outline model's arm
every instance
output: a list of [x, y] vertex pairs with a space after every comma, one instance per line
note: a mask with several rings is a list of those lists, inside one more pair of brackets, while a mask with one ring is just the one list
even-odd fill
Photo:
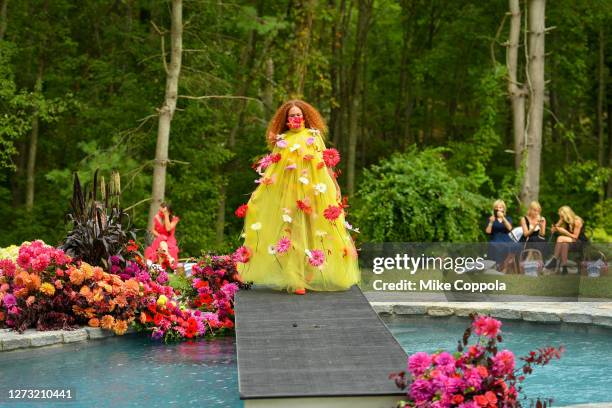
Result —
[[174, 216], [173, 215], [172, 221], [170, 221], [168, 212], [165, 214], [164, 215], [164, 225], [167, 231], [170, 231], [175, 227], [179, 220], [178, 217]]
[[489, 219], [489, 221], [485, 229], [486, 234], [490, 235], [492, 232], [492, 228], [495, 218], [494, 216], [490, 216]]
[[573, 232], [569, 232], [567, 229], [563, 228], [557, 228], [557, 231], [561, 234], [569, 237], [575, 240], [577, 240], [580, 234], [581, 230], [583, 226], [582, 221], [578, 220], [576, 220], [576, 221]]
[[510, 221], [505, 217], [505, 215], [504, 213], [502, 220], [502, 221], [504, 225], [508, 232], [512, 230], [512, 225]]
[[546, 232], [546, 220], [543, 216], [541, 219], [539, 234], [541, 236], [545, 236]]
[[533, 228], [527, 228], [527, 225], [524, 217], [522, 217], [520, 221], [520, 225], [522, 228], [523, 234], [525, 237], [529, 237], [532, 233], [533, 232]]

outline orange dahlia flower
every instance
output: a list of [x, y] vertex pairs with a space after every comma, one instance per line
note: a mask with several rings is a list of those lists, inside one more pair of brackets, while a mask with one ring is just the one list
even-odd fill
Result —
[[125, 334], [128, 328], [127, 322], [123, 320], [116, 320], [115, 324], [113, 326], [113, 330], [117, 335], [121, 335]]
[[85, 262], [82, 262], [80, 268], [86, 279], [90, 279], [94, 276], [94, 272], [93, 267], [89, 264]]
[[102, 328], [110, 330], [112, 329], [115, 323], [114, 317], [110, 315], [104, 315], [101, 320], [100, 325]]

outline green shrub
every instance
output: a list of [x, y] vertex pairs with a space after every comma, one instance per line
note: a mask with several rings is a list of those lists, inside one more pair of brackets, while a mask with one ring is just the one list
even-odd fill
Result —
[[483, 214], [489, 206], [491, 201], [477, 192], [478, 184], [466, 176], [450, 174], [443, 154], [449, 150], [441, 148], [430, 148], [419, 152], [414, 148], [404, 153], [396, 154], [364, 171], [364, 176], [356, 195], [354, 215], [356, 224], [361, 228], [363, 240], [373, 242], [426, 242], [431, 241], [468, 242], [482, 239], [482, 231], [484, 223]]

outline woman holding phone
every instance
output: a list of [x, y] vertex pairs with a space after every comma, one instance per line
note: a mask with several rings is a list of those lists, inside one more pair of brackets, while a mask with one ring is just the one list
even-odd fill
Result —
[[494, 202], [492, 215], [488, 218], [488, 223], [485, 228], [486, 235], [489, 235], [489, 240], [488, 257], [496, 262], [498, 270], [500, 269], [507, 256], [511, 251], [514, 243], [508, 235], [512, 229], [512, 218], [506, 215], [507, 206], [503, 200], [499, 199]]

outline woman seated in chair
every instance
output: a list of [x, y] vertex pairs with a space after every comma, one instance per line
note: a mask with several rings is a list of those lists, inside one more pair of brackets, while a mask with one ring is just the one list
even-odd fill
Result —
[[515, 243], [511, 239], [508, 234], [512, 229], [512, 219], [506, 216], [506, 203], [502, 200], [496, 200], [493, 205], [493, 215], [490, 216], [485, 231], [489, 238], [488, 257], [496, 262], [498, 270], [500, 270], [509, 253], [511, 253]]
[[587, 241], [584, 231], [584, 223], [582, 219], [574, 213], [574, 211], [568, 206], [563, 206], [558, 209], [559, 221], [551, 227], [551, 233], [558, 233], [555, 246], [554, 255], [546, 263], [544, 268], [554, 270], [560, 265], [562, 274], [567, 274], [567, 267], [568, 253], [570, 249], [580, 249], [583, 242]]
[[523, 234], [519, 242], [525, 243], [525, 248], [531, 248], [540, 250], [542, 252], [545, 246], [546, 241], [545, 236], [546, 232], [546, 219], [541, 216], [541, 205], [536, 201], [532, 201], [528, 208], [527, 214], [521, 218], [520, 223]]

